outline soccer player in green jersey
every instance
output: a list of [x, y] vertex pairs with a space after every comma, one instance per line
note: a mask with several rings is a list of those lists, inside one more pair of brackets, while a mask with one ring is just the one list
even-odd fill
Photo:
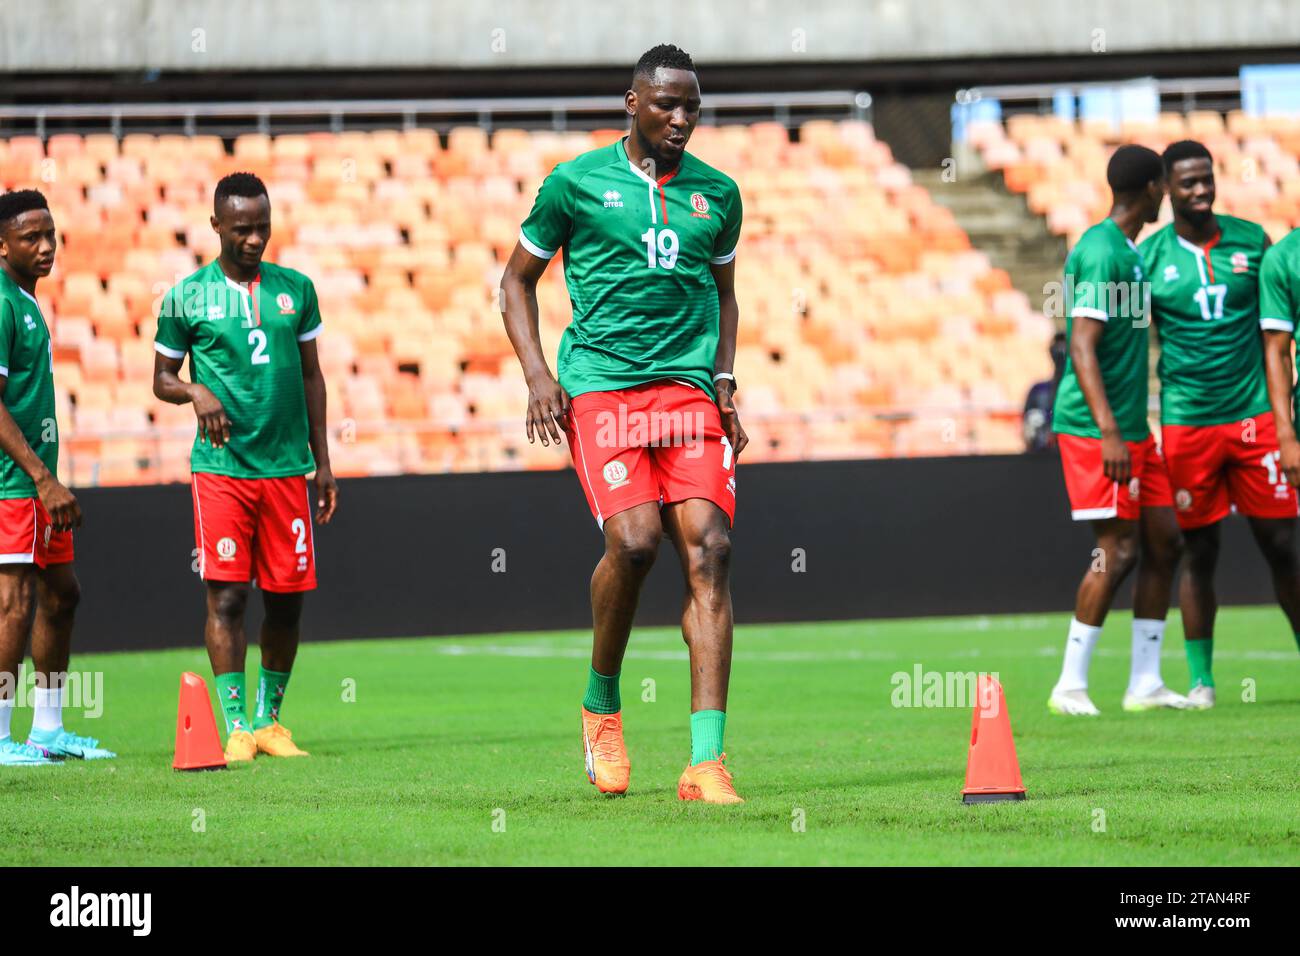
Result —
[[[58, 443], [52, 345], [46, 321], [35, 296], [37, 281], [51, 273], [57, 244], [55, 225], [45, 197], [33, 189], [0, 194], [0, 765], [49, 765], [61, 758], [97, 759], [114, 757], [94, 739], [77, 735], [63, 728], [62, 716], [74, 618], [81, 591], [74, 569], [73, 528], [80, 527], [83, 518], [76, 498], [57, 478]], [[36, 678], [33, 724], [26, 745], [11, 739], [11, 721], [17, 701], [19, 670], [30, 634]]]
[[[305, 475], [315, 471], [317, 524], [327, 524], [335, 512], [338, 491], [330, 466], [326, 427], [326, 391], [315, 342], [322, 329], [314, 285], [301, 273], [262, 260], [271, 232], [270, 202], [264, 184], [253, 174], [233, 173], [216, 184], [212, 225], [220, 240], [220, 256], [175, 286], [161, 302], [155, 346], [154, 395], [173, 404], [193, 403], [198, 429], [191, 455], [192, 487], [200, 573], [207, 587], [206, 643], [227, 727], [226, 759], [247, 762], [260, 753], [275, 756], [305, 756], [278, 719], [298, 646], [303, 594], [316, 586], [311, 496]], [[265, 614], [260, 636], [261, 664], [254, 716], [249, 724], [245, 687], [246, 638], [243, 624], [250, 580], [262, 589]], [[191, 382], [178, 376], [188, 353]]]
[[[732, 643], [732, 606], [729, 588], [730, 528], [735, 513], [735, 461], [747, 442], [733, 403], [738, 310], [734, 290], [734, 258], [743, 214], [735, 181], [684, 151], [701, 112], [698, 78], [691, 57], [673, 45], [660, 45], [640, 57], [624, 102], [632, 123], [628, 137], [557, 166], [542, 185], [501, 279], [505, 327], [520, 359], [529, 389], [526, 434], [547, 444], [566, 432], [575, 469], [606, 545], [591, 582], [594, 642], [582, 715], [587, 777], [603, 793], [625, 793], [631, 765], [623, 739], [618, 678], [642, 584], [666, 534], [677, 552], [687, 585], [681, 626], [691, 665], [691, 758], [677, 785], [680, 799], [741, 803], [724, 762], [723, 743]], [[561, 250], [574, 316], [560, 343], [556, 379], [549, 370], [539, 339], [536, 285], [550, 260]]]
[[[1295, 426], [1297, 402], [1300, 398], [1300, 386], [1295, 385], [1293, 342], [1300, 320], [1300, 230], [1294, 230], [1265, 253], [1259, 272], [1260, 324], [1264, 332], [1266, 377], [1278, 444], [1278, 466], [1282, 480], [1292, 488], [1300, 487], [1300, 447]], [[1300, 630], [1293, 634], [1300, 648]], [[1295, 574], [1294, 564], [1284, 570]]]
[[1238, 218], [1214, 213], [1215, 181], [1210, 153], [1200, 142], [1182, 141], [1170, 145], [1163, 155], [1174, 221], [1147, 238], [1140, 248], [1152, 289], [1153, 318], [1162, 345], [1159, 365], [1163, 442], [1178, 520], [1186, 543], [1187, 565], [1179, 589], [1191, 684], [1189, 699], [1199, 710], [1213, 706], [1212, 649], [1216, 602], [1214, 575], [1220, 548], [1220, 522], [1233, 510], [1245, 516], [1258, 546], [1270, 567], [1275, 593], [1294, 633], [1300, 633], [1300, 574], [1295, 553], [1296, 490], [1279, 467], [1278, 429], [1267, 391], [1260, 326], [1259, 270], [1270, 240], [1261, 226]]
[[1186, 706], [1186, 699], [1165, 687], [1160, 674], [1160, 651], [1180, 543], [1165, 466], [1147, 422], [1149, 313], [1143, 270], [1134, 241], [1145, 223], [1155, 221], [1164, 195], [1164, 176], [1159, 156], [1143, 146], [1123, 146], [1111, 157], [1106, 175], [1114, 197], [1109, 217], [1085, 232], [1069, 255], [1065, 267], [1065, 303], [1070, 356], [1056, 398], [1053, 419], [1074, 521], [1091, 521], [1097, 545], [1078, 590], [1074, 617], [1070, 624], [1062, 670], [1047, 704], [1053, 713], [1088, 717], [1100, 713], [1087, 694], [1089, 660], [1117, 588], [1136, 566], [1130, 681], [1122, 703], [1126, 711]]

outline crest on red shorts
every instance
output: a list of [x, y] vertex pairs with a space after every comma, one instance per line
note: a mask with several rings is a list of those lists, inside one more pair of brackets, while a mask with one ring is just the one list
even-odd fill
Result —
[[217, 544], [217, 552], [220, 559], [228, 561], [234, 559], [237, 549], [237, 545], [233, 538], [227, 537], [222, 537]]
[[609, 486], [609, 490], [613, 490], [628, 483], [628, 470], [624, 464], [618, 460], [613, 460], [606, 464], [603, 469], [603, 476]]
[[1140, 493], [1140, 480], [1136, 476], [1130, 479], [1128, 486], [1128, 492], [1130, 499], [1135, 501], [1139, 499]]
[[1177, 509], [1184, 512], [1192, 507], [1192, 495], [1190, 491], [1186, 489], [1180, 488], [1175, 492], [1174, 499]]

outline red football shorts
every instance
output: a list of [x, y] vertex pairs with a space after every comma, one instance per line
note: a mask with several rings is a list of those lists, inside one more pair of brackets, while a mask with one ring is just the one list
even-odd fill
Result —
[[1100, 439], [1063, 434], [1058, 434], [1058, 443], [1073, 520], [1095, 520], [1111, 518], [1137, 520], [1143, 507], [1169, 507], [1173, 504], [1168, 476], [1160, 450], [1152, 435], [1140, 442], [1126, 442], [1131, 459], [1131, 477], [1126, 487], [1107, 478], [1104, 474]]
[[672, 380], [659, 380], [626, 389], [583, 393], [572, 399], [566, 429], [573, 462], [592, 512], [601, 528], [610, 516], [643, 503], [669, 504], [699, 497], [713, 502], [725, 512], [729, 523], [735, 523], [735, 454], [722, 428], [719, 410], [710, 395], [700, 388]]
[[1246, 516], [1262, 518], [1296, 518], [1298, 513], [1296, 490], [1288, 484], [1278, 465], [1280, 455], [1272, 412], [1267, 412], [1242, 421], [1208, 426], [1165, 425], [1163, 429], [1163, 439], [1180, 527], [1191, 529], [1215, 523], [1234, 510]]
[[305, 476], [258, 479], [248, 479], [196, 472], [192, 477], [196, 538], [202, 579], [207, 581], [252, 582], [263, 590], [273, 592], [300, 592], [317, 587], [310, 494]]
[[41, 568], [53, 565], [71, 563], [74, 559], [73, 536], [71, 531], [55, 531], [45, 508], [37, 498], [0, 499], [0, 564], [34, 564]]

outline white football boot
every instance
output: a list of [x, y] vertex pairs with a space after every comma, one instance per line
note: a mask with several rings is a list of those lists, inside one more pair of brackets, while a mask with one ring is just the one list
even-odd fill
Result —
[[1189, 709], [1207, 710], [1215, 706], [1215, 688], [1199, 683], [1193, 687], [1187, 696], [1189, 703]]
[[1188, 698], [1171, 690], [1162, 684], [1150, 691], [1139, 695], [1131, 692], [1126, 692], [1122, 705], [1124, 710], [1130, 712], [1137, 712], [1164, 708], [1173, 709], [1188, 709], [1190, 705]]
[[1048, 708], [1053, 714], [1079, 716], [1099, 716], [1100, 712], [1089, 698], [1086, 689], [1080, 689], [1063, 691], [1054, 689], [1048, 701]]

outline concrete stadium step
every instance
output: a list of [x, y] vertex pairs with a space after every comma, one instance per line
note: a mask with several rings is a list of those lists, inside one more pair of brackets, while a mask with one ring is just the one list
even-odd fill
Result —
[[928, 190], [936, 203], [949, 209], [976, 247], [988, 254], [993, 265], [1007, 271], [1014, 287], [1025, 293], [1035, 309], [1041, 308], [1045, 298], [1044, 285], [1059, 281], [1067, 249], [1063, 239], [1049, 233], [1044, 220], [1030, 212], [1023, 197], [1008, 193], [999, 174], [981, 170], [975, 173], [960, 172], [956, 180], [946, 181], [943, 169], [912, 169], [913, 180]]

